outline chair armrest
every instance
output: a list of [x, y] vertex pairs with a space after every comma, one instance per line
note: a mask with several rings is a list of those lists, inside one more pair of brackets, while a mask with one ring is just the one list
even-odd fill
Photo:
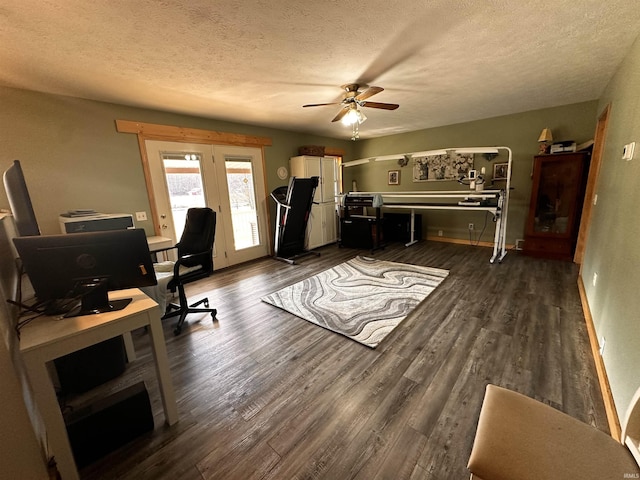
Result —
[[204, 265], [204, 264], [212, 254], [212, 250], [206, 250], [208, 251], [197, 253], [184, 255], [178, 258], [174, 265], [174, 277], [178, 279], [180, 275], [179, 272], [180, 267], [183, 266], [185, 260], [194, 260], [197, 264], [199, 259], [202, 259], [201, 264]]

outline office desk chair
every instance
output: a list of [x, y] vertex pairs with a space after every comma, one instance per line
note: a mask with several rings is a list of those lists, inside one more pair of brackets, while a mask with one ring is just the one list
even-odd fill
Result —
[[[189, 313], [209, 312], [215, 321], [217, 310], [209, 307], [209, 301], [206, 297], [192, 304], [188, 303], [184, 288], [185, 284], [210, 276], [213, 271], [213, 246], [215, 237], [216, 217], [216, 212], [209, 208], [190, 208], [187, 212], [185, 228], [179, 241], [175, 246], [159, 250], [157, 252], [177, 249], [178, 260], [174, 262], [164, 262], [155, 266], [160, 285], [163, 272], [171, 271], [171, 277], [165, 287], [173, 293], [178, 292], [179, 304], [171, 303], [167, 304], [162, 320], [174, 317], [180, 317], [174, 329], [174, 335], [180, 334], [186, 317]], [[205, 308], [197, 307], [203, 303]]]

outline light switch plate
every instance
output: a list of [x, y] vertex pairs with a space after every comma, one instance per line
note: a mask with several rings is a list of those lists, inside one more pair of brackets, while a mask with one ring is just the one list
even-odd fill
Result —
[[635, 142], [632, 142], [624, 146], [623, 150], [623, 154], [622, 158], [625, 160], [629, 161], [633, 159], [635, 147]]

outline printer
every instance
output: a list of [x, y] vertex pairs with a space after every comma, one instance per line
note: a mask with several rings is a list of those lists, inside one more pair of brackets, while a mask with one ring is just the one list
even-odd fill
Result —
[[92, 211], [71, 211], [61, 214], [59, 217], [60, 228], [62, 233], [74, 233], [91, 232], [111, 230], [128, 229], [134, 227], [132, 214], [111, 214], [99, 213]]

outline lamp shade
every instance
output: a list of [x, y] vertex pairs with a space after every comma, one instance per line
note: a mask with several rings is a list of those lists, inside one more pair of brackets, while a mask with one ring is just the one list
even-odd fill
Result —
[[551, 142], [553, 139], [551, 130], [548, 128], [544, 128], [541, 133], [539, 137], [538, 142]]

